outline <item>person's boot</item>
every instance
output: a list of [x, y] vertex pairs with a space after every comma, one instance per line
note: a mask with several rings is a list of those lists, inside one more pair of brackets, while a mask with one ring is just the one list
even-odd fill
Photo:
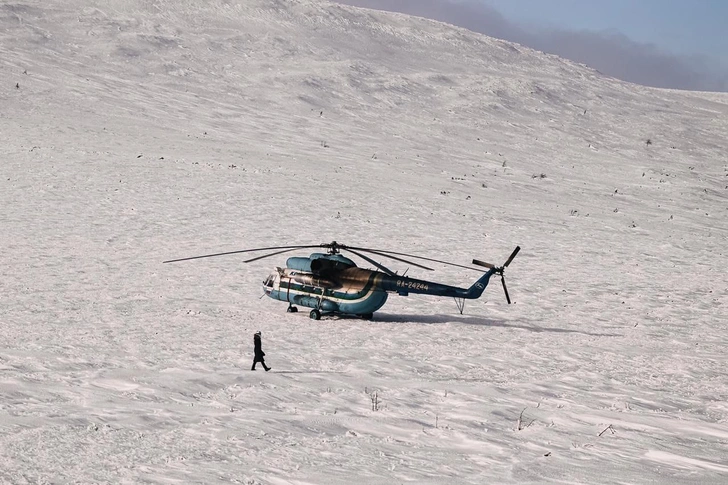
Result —
[[256, 370], [255, 365], [255, 364], [251, 367], [251, 371], [255, 371]]
[[270, 368], [272, 367], [265, 367], [264, 365], [264, 368], [266, 372], [272, 369]]

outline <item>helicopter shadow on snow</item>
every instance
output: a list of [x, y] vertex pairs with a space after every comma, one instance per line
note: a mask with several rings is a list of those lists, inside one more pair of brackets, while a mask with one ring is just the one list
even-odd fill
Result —
[[320, 370], [281, 370], [279, 371], [273, 371], [277, 374], [343, 374], [346, 372], [342, 371]]
[[590, 336], [607, 337], [617, 337], [622, 335], [618, 333], [600, 333], [569, 329], [552, 327], [541, 327], [535, 324], [531, 325], [522, 323], [507, 323], [506, 321], [496, 320], [475, 316], [437, 314], [433, 315], [424, 315], [390, 314], [378, 313], [372, 323], [382, 322], [383, 323], [414, 323], [433, 324], [456, 323], [471, 325], [520, 329], [530, 331], [536, 333], [548, 332], [559, 333], [576, 333]]

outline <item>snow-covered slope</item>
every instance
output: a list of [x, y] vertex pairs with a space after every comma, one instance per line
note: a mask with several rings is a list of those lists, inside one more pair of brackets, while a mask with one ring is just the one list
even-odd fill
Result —
[[[0, 5], [0, 218], [2, 318], [0, 328], [0, 481], [12, 483], [633, 483], [724, 483], [728, 478], [728, 384], [725, 376], [728, 210], [728, 95], [649, 89], [616, 81], [578, 64], [432, 21], [309, 0], [173, 1], [22, 0]], [[460, 315], [450, 299], [393, 296], [372, 323], [346, 319], [311, 320], [261, 296], [260, 282], [286, 255], [246, 265], [235, 256], [161, 265], [164, 259], [262, 246], [333, 241], [418, 254], [465, 264], [474, 257], [500, 264], [518, 243], [523, 249], [508, 270], [510, 307], [496, 283]], [[253, 331], [260, 330], [272, 373], [250, 372]], [[467, 287], [475, 273], [440, 266], [435, 274], [407, 273]]]

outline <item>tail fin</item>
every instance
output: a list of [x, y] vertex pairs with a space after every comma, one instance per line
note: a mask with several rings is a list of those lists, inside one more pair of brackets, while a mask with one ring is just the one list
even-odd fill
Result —
[[463, 298], [472, 299], [476, 299], [480, 297], [484, 291], [487, 286], [492, 275], [496, 273], [496, 269], [492, 268], [482, 276], [468, 289], [466, 294]]

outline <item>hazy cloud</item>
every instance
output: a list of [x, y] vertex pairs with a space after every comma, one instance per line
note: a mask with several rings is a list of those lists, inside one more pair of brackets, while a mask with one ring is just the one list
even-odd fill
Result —
[[554, 30], [530, 31], [508, 20], [496, 10], [484, 4], [443, 0], [337, 0], [343, 4], [404, 13], [441, 21], [494, 37], [515, 42], [529, 47], [583, 63], [607, 75], [627, 81], [655, 87], [713, 91], [728, 91], [728, 71], [714, 66], [707, 57], [683, 57], [659, 50], [656, 46], [633, 41], [623, 35], [605, 32]]

